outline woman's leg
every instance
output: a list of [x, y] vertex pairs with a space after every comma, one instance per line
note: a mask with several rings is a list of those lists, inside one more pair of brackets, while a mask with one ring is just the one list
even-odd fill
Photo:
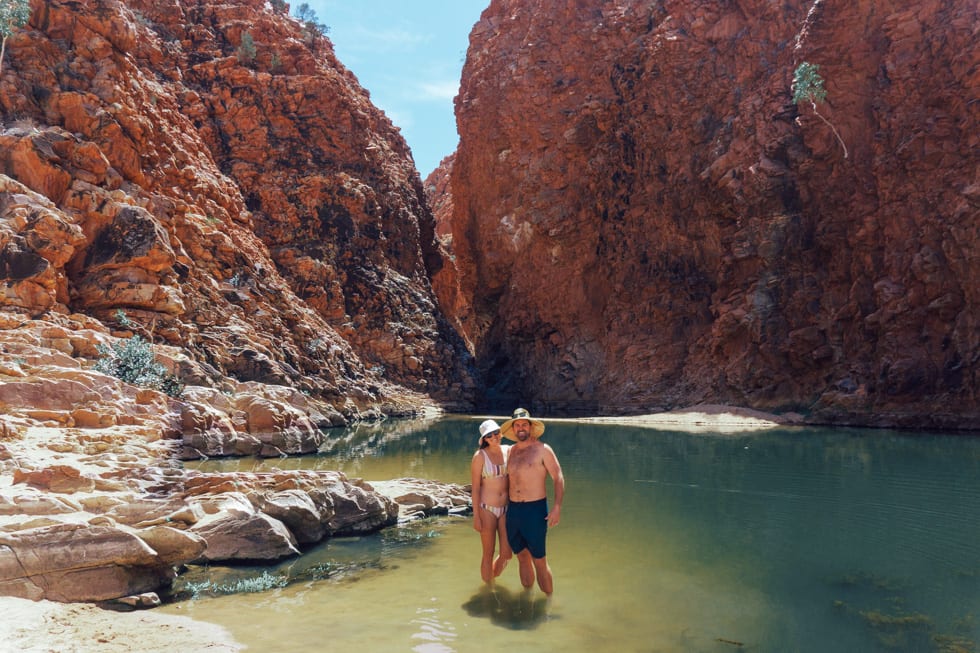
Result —
[[494, 514], [479, 506], [475, 508], [482, 511], [481, 519], [482, 527], [480, 534], [482, 546], [481, 575], [484, 582], [489, 583], [493, 580], [493, 562], [498, 524], [498, 519]]
[[493, 576], [498, 577], [502, 572], [513, 555], [511, 548], [508, 541], [506, 530], [506, 512], [498, 519], [497, 530], [497, 537], [499, 541], [500, 553], [493, 562]]

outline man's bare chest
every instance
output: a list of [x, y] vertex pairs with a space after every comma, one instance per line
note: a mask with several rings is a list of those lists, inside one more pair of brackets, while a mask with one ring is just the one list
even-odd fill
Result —
[[511, 473], [525, 471], [541, 466], [541, 457], [539, 452], [533, 451], [512, 451], [508, 461], [508, 466]]

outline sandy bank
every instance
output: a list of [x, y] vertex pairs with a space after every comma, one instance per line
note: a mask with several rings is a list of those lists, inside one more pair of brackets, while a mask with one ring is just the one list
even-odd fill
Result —
[[25, 653], [127, 653], [135, 649], [148, 652], [229, 652], [245, 650], [243, 646], [236, 643], [228, 632], [219, 626], [194, 620], [188, 617], [174, 616], [150, 610], [129, 612], [118, 612], [102, 609], [92, 604], [66, 604], [47, 601], [38, 601], [9, 597], [0, 597], [0, 640], [3, 650], [18, 651]]
[[[694, 433], [704, 432], [723, 433], [747, 432], [803, 424], [802, 416], [795, 414], [778, 415], [751, 409], [725, 405], [705, 404], [671, 411], [641, 415], [585, 417], [577, 418], [551, 418], [539, 417], [546, 423], [560, 422], [594, 424], [615, 424]], [[487, 415], [474, 418], [479, 419], [491, 418], [499, 421], [508, 419], [509, 416]]]
[[585, 418], [577, 421], [588, 423], [619, 424], [689, 432], [714, 432], [729, 433], [768, 429], [802, 423], [802, 417], [795, 415], [778, 415], [750, 409], [723, 405], [699, 405], [691, 407], [660, 413], [635, 416]]

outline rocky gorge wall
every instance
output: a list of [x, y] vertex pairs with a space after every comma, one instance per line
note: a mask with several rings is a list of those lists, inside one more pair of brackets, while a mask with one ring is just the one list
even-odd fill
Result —
[[[335, 56], [328, 38], [262, 0], [217, 3], [98, 0], [87, 2], [33, 1], [30, 23], [9, 38], [0, 81], [0, 281], [0, 310], [20, 316], [13, 331], [55, 321], [66, 339], [64, 353], [87, 366], [97, 357], [96, 346], [135, 333], [157, 344], [159, 358], [187, 384], [231, 394], [246, 392], [241, 383], [293, 388], [314, 403], [325, 425], [385, 414], [410, 414], [433, 402], [465, 407], [473, 389], [466, 348], [439, 312], [429, 279], [442, 265], [442, 257], [414, 163], [404, 139]], [[7, 365], [26, 369], [31, 363], [12, 343]], [[206, 421], [187, 419], [185, 426], [207, 431]], [[0, 330], [0, 343], [18, 337]]]
[[[436, 281], [453, 320], [472, 343], [488, 385], [484, 402], [508, 407], [526, 402], [548, 413], [641, 412], [711, 401], [802, 414], [809, 422], [974, 429], [980, 421], [980, 199], [977, 4], [953, 1], [810, 0], [721, 2], [594, 0], [493, 0], [472, 31], [456, 111], [461, 141], [452, 163], [426, 182], [431, 193], [446, 174], [452, 199], [438, 219], [451, 225], [456, 272]], [[839, 131], [848, 153], [808, 104], [792, 102], [793, 70], [804, 61], [819, 65], [828, 95], [819, 110]]]

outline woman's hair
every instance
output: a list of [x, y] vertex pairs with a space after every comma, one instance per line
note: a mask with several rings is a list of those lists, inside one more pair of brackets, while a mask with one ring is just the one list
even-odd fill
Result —
[[481, 438], [480, 443], [480, 449], [488, 448], [489, 444], [489, 443], [486, 437], [485, 436]]

